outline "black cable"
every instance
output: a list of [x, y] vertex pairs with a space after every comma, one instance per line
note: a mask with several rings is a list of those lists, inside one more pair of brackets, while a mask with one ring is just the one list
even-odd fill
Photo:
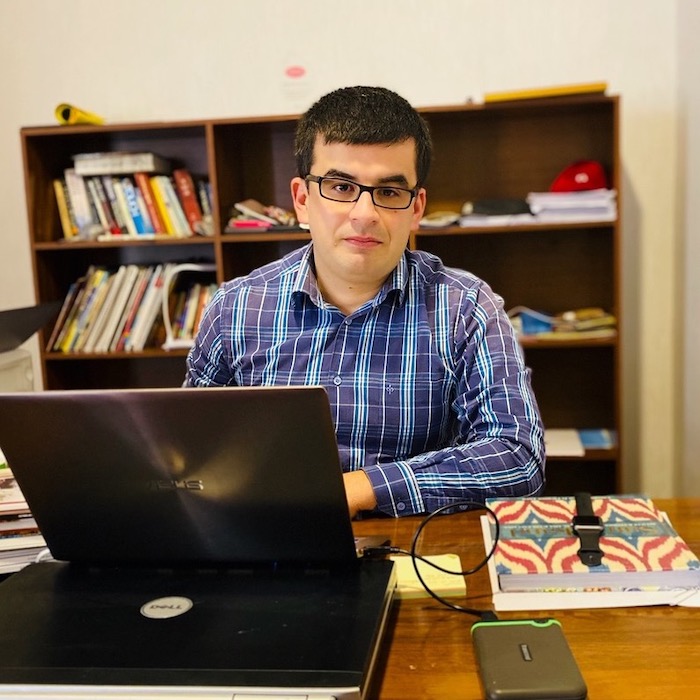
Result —
[[[396, 554], [403, 554], [411, 556], [413, 567], [419, 581], [427, 593], [438, 602], [455, 611], [476, 616], [486, 621], [494, 621], [498, 619], [494, 612], [487, 610], [480, 610], [457, 605], [439, 595], [428, 586], [418, 568], [418, 561], [422, 561], [426, 564], [444, 573], [453, 575], [468, 576], [474, 574], [485, 566], [493, 555], [499, 540], [500, 528], [497, 516], [491, 508], [479, 502], [465, 500], [449, 504], [439, 508], [427, 515], [418, 526], [412, 540], [410, 551], [394, 547], [385, 547], [377, 548], [373, 551]], [[485, 510], [491, 515], [495, 523], [495, 529], [491, 549], [477, 565], [469, 569], [461, 571], [455, 571], [449, 570], [416, 553], [419, 538], [425, 528], [434, 517], [454, 508], [460, 508], [459, 513], [469, 512], [469, 510]]]

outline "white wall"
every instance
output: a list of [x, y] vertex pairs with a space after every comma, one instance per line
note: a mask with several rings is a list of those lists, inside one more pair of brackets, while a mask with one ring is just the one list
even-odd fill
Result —
[[[116, 121], [217, 117], [299, 112], [325, 91], [347, 84], [383, 84], [398, 91], [417, 106], [458, 103], [485, 91], [607, 79], [611, 92], [622, 95], [622, 156], [624, 168], [624, 368], [628, 467], [625, 487], [658, 497], [671, 495], [678, 478], [674, 448], [678, 441], [679, 405], [675, 367], [680, 342], [675, 324], [680, 312], [673, 280], [680, 267], [680, 210], [676, 197], [678, 170], [677, 3], [666, 0], [580, 0], [566, 3], [555, 0], [356, 0], [348, 5], [311, 0], [284, 3], [271, 0], [121, 0], [117, 3], [100, 0], [27, 0], [12, 2], [0, 0], [0, 158], [0, 207], [4, 229], [0, 235], [0, 309], [33, 303], [18, 131], [21, 126], [52, 123], [54, 105], [67, 100]], [[308, 75], [296, 83], [285, 77], [285, 67], [302, 64]]]
[[684, 438], [679, 443], [680, 483], [678, 492], [700, 494], [700, 354], [700, 212], [698, 208], [698, 194], [700, 190], [700, 90], [697, 83], [697, 72], [700, 65], [700, 45], [697, 39], [697, 29], [700, 25], [700, 2], [682, 2], [679, 6], [679, 117], [680, 125], [679, 154], [681, 169], [678, 183], [679, 205], [684, 224], [683, 246], [679, 278], [680, 282], [681, 336], [685, 341], [679, 351], [679, 381], [681, 389], [678, 397]]

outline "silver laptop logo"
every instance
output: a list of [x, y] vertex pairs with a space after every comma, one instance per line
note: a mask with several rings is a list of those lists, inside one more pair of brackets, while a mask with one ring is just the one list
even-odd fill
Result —
[[189, 611], [193, 606], [193, 601], [186, 597], [174, 596], [170, 596], [152, 600], [144, 604], [140, 609], [141, 614], [145, 617], [152, 619], [166, 619], [176, 617]]
[[199, 480], [151, 480], [149, 483], [149, 489], [157, 491], [190, 490], [203, 490], [204, 488], [203, 481]]

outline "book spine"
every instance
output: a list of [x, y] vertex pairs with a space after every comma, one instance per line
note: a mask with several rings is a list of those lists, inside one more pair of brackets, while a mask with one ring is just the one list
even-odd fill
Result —
[[129, 213], [133, 222], [137, 234], [143, 234], [148, 232], [147, 227], [138, 204], [138, 200], [136, 195], [136, 191], [132, 182], [127, 176], [120, 180], [124, 194]]
[[191, 235], [189, 223], [186, 217], [172, 181], [168, 176], [160, 176], [159, 180], [161, 184], [165, 202], [172, 220], [176, 235], [182, 237], [186, 237]]
[[134, 296], [119, 340], [115, 349], [118, 351], [129, 351], [131, 342], [130, 337], [146, 291], [151, 277], [153, 273], [153, 267], [143, 268], [139, 276], [138, 282], [135, 288], [136, 292]]
[[167, 234], [172, 235], [176, 234], [174, 223], [171, 218], [169, 210], [166, 201], [160, 178], [162, 176], [154, 176], [150, 178], [155, 201]]
[[203, 180], [198, 180], [197, 186], [199, 201], [203, 216], [212, 217], [211, 194], [209, 183]]
[[140, 213], [144, 222], [145, 229], [145, 233], [156, 233], [142, 194], [139, 188], [135, 185], [134, 190]]
[[121, 320], [137, 274], [139, 269], [134, 263], [126, 266], [122, 266], [124, 270], [122, 280], [119, 286], [118, 292], [107, 319], [103, 330], [95, 344], [95, 352], [107, 352], [109, 351]]
[[51, 352], [58, 349], [56, 342], [70, 312], [78, 289], [78, 281], [71, 283], [67, 292], [56, 320], [52, 332], [46, 345], [46, 351]]
[[114, 211], [110, 200], [105, 189], [102, 179], [98, 177], [94, 177], [90, 179], [93, 184], [94, 190], [96, 194], [97, 200], [104, 214], [106, 225], [106, 229], [111, 233], [115, 235], [121, 234], [121, 229], [116, 219]]
[[137, 172], [133, 174], [135, 182], [142, 196], [151, 221], [154, 232], [158, 234], [166, 234], [167, 230], [164, 224], [157, 204], [154, 195], [149, 176], [144, 172]]
[[202, 211], [199, 204], [195, 187], [191, 174], [185, 169], [177, 169], [172, 172], [176, 190], [192, 234], [197, 234], [196, 225], [202, 221]]
[[130, 211], [126, 196], [121, 180], [117, 178], [112, 178], [112, 184], [119, 207], [121, 211], [125, 226], [128, 234], [134, 236], [139, 235], [132, 217]]
[[96, 189], [95, 183], [93, 178], [86, 178], [85, 182], [92, 205], [97, 215], [100, 224], [104, 232], [109, 231], [109, 222], [98, 196]]
[[126, 327], [136, 310], [137, 300], [141, 292], [141, 286], [147, 273], [146, 268], [135, 266], [135, 270], [134, 279], [129, 291], [129, 295], [124, 306], [109, 347], [109, 351], [115, 352], [122, 348], [125, 339]]
[[66, 191], [65, 180], [61, 179], [54, 179], [53, 184], [56, 201], [62, 230], [64, 238], [69, 239], [75, 237], [78, 233], [78, 229], [72, 218], [72, 213], [69, 207], [69, 202]]
[[96, 220], [94, 219], [84, 179], [72, 169], [67, 169], [64, 173], [67, 188], [75, 217], [75, 221], [79, 231], [79, 235], [83, 237], [90, 237], [92, 227], [96, 224]]
[[101, 180], [103, 188], [108, 200], [117, 226], [120, 234], [128, 234], [128, 229], [126, 223], [126, 219], [123, 212], [122, 207], [117, 197], [113, 181], [111, 176], [102, 176]]

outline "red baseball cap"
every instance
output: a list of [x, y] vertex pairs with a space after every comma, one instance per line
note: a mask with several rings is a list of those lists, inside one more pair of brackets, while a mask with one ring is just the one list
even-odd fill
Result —
[[603, 166], [598, 161], [583, 160], [572, 163], [561, 171], [554, 180], [550, 188], [551, 192], [569, 192], [607, 188], [607, 180]]

